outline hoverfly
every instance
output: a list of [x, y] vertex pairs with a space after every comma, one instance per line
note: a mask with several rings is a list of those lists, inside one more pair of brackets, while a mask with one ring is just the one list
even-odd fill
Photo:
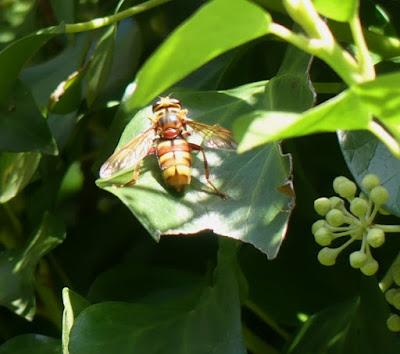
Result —
[[211, 181], [209, 167], [203, 147], [188, 141], [188, 137], [193, 134], [199, 134], [202, 138], [204, 147], [233, 150], [237, 147], [230, 131], [218, 125], [209, 125], [197, 122], [187, 117], [188, 110], [183, 109], [179, 100], [171, 97], [162, 97], [152, 105], [153, 114], [150, 118], [152, 125], [110, 156], [106, 162], [100, 168], [100, 178], [108, 178], [122, 169], [134, 168], [133, 179], [126, 184], [134, 184], [139, 176], [140, 163], [147, 155], [156, 154], [165, 183], [180, 193], [191, 181], [192, 151], [198, 151], [202, 153], [206, 180], [214, 193], [224, 198], [225, 194], [219, 191]]

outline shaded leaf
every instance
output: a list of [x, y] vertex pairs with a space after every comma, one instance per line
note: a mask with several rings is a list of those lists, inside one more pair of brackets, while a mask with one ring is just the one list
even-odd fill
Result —
[[0, 346], [0, 354], [32, 354], [34, 349], [34, 354], [61, 354], [61, 345], [60, 340], [42, 335], [36, 334], [25, 334], [18, 336], [14, 337], [6, 342]]
[[142, 106], [193, 71], [217, 56], [231, 49], [267, 34], [270, 21], [269, 15], [256, 5], [244, 0], [220, 0], [207, 3], [177, 29], [171, 35], [150, 58], [145, 64], [138, 74], [135, 83], [136, 89], [133, 95], [126, 100], [127, 107], [130, 111], [135, 107]]
[[38, 167], [41, 155], [38, 153], [31, 153], [0, 153], [0, 203], [4, 203], [8, 201], [18, 194], [29, 182]]
[[40, 151], [46, 153], [54, 154], [58, 151], [55, 144], [46, 121], [36, 105], [30, 92], [19, 82], [14, 88], [12, 98], [9, 103], [9, 106], [0, 110], [0, 150], [4, 150], [12, 152], [33, 151]]
[[335, 306], [329, 308], [313, 316], [308, 320], [292, 343], [287, 352], [291, 354], [316, 353], [323, 354], [344, 354], [353, 353], [374, 354], [378, 353], [393, 354], [398, 353], [400, 349], [400, 341], [398, 337], [387, 329], [385, 323], [389, 313], [387, 305], [382, 293], [374, 280], [364, 278], [362, 284], [362, 289], [361, 296]]
[[[276, 256], [287, 225], [287, 220], [293, 205], [293, 197], [279, 191], [279, 187], [288, 181], [291, 171], [289, 156], [282, 156], [278, 145], [272, 144], [261, 149], [240, 155], [228, 151], [207, 149], [206, 154], [211, 172], [211, 180], [222, 191], [230, 196], [226, 201], [211, 193], [204, 178], [204, 167], [200, 156], [194, 155], [192, 183], [183, 195], [172, 192], [164, 183], [154, 157], [146, 158], [139, 181], [133, 186], [117, 187], [113, 184], [121, 182], [121, 178], [126, 182], [132, 177], [125, 174], [110, 181], [102, 180], [97, 181], [99, 186], [116, 195], [134, 214], [157, 241], [162, 234], [196, 233], [203, 230], [211, 230], [217, 234], [232, 237], [252, 244], [270, 257]], [[216, 123], [230, 129], [231, 119], [252, 114], [254, 107], [264, 104], [264, 82], [221, 92], [202, 92], [182, 93], [177, 96], [190, 111], [190, 116], [203, 123], [212, 124]], [[148, 119], [149, 107], [138, 113], [125, 129], [118, 146], [122, 146], [149, 124]]]
[[90, 107], [106, 83], [111, 70], [113, 58], [117, 27], [114, 24], [107, 29], [98, 42], [95, 49], [88, 67], [88, 73], [87, 100]]
[[234, 272], [235, 251], [229, 244], [221, 247], [218, 260], [218, 265], [215, 271], [213, 284], [208, 286], [202, 282], [198, 283], [189, 294], [177, 297], [172, 297], [166, 300], [163, 296], [144, 303], [105, 302], [90, 306], [81, 313], [72, 329], [70, 341], [70, 354], [84, 354], [98, 353], [98, 348], [107, 353], [114, 353], [126, 354], [134, 352], [138, 354], [143, 353], [149, 354], [162, 352], [166, 354], [171, 353], [216, 353], [242, 354], [246, 352], [241, 334], [240, 307], [237, 284]]
[[340, 0], [313, 0], [313, 3], [319, 13], [324, 16], [333, 20], [343, 22], [347, 22], [357, 15], [358, 10], [359, 6], [359, 0], [348, 0], [344, 1]]
[[393, 156], [383, 143], [370, 133], [366, 131], [358, 131], [346, 132], [338, 131], [339, 142], [345, 159], [348, 166], [358, 185], [361, 186], [361, 181], [366, 174], [372, 173], [378, 175], [383, 185], [389, 192], [389, 200], [384, 207], [395, 215], [400, 216], [400, 193], [399, 189], [400, 181], [400, 160]]
[[74, 21], [75, 5], [75, 1], [54, 0], [50, 0], [50, 2], [52, 6], [57, 18], [60, 23], [73, 23]]
[[65, 232], [64, 227], [61, 221], [53, 216], [46, 214], [37, 232], [23, 249], [19, 250], [15, 250], [5, 251], [0, 254], [0, 304], [7, 307], [17, 314], [29, 320], [33, 318], [35, 310], [35, 270], [38, 263], [43, 256], [63, 241], [65, 237]]

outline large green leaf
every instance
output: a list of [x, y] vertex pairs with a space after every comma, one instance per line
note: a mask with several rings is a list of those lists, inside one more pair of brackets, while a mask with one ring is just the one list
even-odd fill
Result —
[[[398, 85], [400, 74], [396, 73], [380, 76], [375, 80], [353, 86], [335, 97], [301, 114], [288, 113], [284, 110], [262, 111], [256, 112], [253, 120], [243, 119], [237, 121], [234, 128], [238, 136], [242, 137], [239, 147], [239, 151], [246, 151], [257, 146], [273, 141], [320, 132], [333, 132], [339, 130], [370, 130], [374, 133], [378, 134], [380, 138], [396, 155], [400, 155], [400, 90]], [[373, 117], [377, 118], [390, 132], [394, 136], [394, 140], [388, 133], [382, 133], [382, 129], [376, 129], [376, 125], [372, 124]]]
[[4, 203], [11, 199], [28, 184], [31, 178], [37, 169], [41, 155], [38, 153], [0, 153], [0, 203]]
[[53, 216], [46, 214], [38, 230], [24, 248], [20, 250], [5, 251], [0, 254], [0, 304], [7, 307], [17, 314], [30, 320], [32, 319], [35, 311], [35, 270], [38, 263], [43, 256], [63, 241], [65, 237], [65, 232], [64, 227], [61, 221]]
[[400, 216], [400, 204], [399, 206], [400, 194], [399, 186], [400, 184], [400, 160], [393, 156], [383, 143], [370, 133], [366, 131], [341, 132], [338, 135], [341, 148], [347, 164], [359, 186], [361, 186], [361, 181], [366, 174], [372, 173], [378, 175], [382, 183], [389, 192], [389, 200], [385, 206], [386, 209], [390, 210], [392, 214]]
[[338, 21], [343, 22], [347, 22], [357, 15], [359, 4], [358, 0], [344, 0], [346, 1], [338, 0], [313, 0], [314, 5], [320, 14], [328, 18]]
[[36, 334], [26, 334], [17, 336], [9, 340], [0, 346], [0, 354], [61, 354], [61, 345], [60, 340], [42, 335]]
[[321, 354], [344, 354], [353, 353], [374, 354], [378, 353], [393, 354], [400, 352], [400, 341], [395, 334], [389, 332], [385, 325], [386, 319], [389, 313], [387, 304], [384, 299], [383, 295], [374, 280], [368, 279], [363, 279], [361, 296], [329, 308], [313, 316], [306, 322], [301, 330], [293, 341], [287, 352], [291, 354], [316, 353]]
[[235, 275], [235, 244], [226, 240], [219, 253], [218, 265], [215, 271], [212, 284], [208, 285], [203, 281], [199, 282], [190, 293], [185, 293], [181, 296], [173, 296], [168, 298], [164, 296], [148, 298], [145, 302], [138, 303], [106, 302], [93, 305], [85, 309], [78, 317], [71, 331], [69, 350], [70, 354], [87, 354], [98, 353], [100, 347], [103, 353], [135, 354], [170, 353], [178, 354], [189, 353], [242, 354], [246, 353], [241, 333], [240, 308], [237, 283]]
[[19, 82], [15, 87], [8, 107], [0, 108], [0, 150], [4, 150], [12, 152], [35, 151], [40, 151], [53, 154], [57, 152], [57, 148], [53, 139], [46, 121], [36, 105], [30, 92]]
[[[226, 201], [211, 193], [204, 179], [204, 168], [200, 156], [194, 156], [193, 171], [194, 180], [183, 195], [176, 194], [166, 187], [154, 157], [146, 158], [139, 181], [133, 186], [118, 187], [114, 185], [119, 179], [97, 181], [99, 186], [116, 195], [136, 216], [157, 241], [162, 234], [196, 233], [203, 230], [211, 230], [218, 234], [235, 238], [250, 243], [271, 257], [276, 255], [286, 229], [288, 217], [293, 206], [293, 197], [282, 192], [278, 189], [289, 181], [291, 170], [291, 164], [288, 156], [282, 156], [278, 144], [271, 144], [261, 149], [240, 155], [233, 152], [218, 150], [205, 151], [210, 165], [212, 182], [230, 197]], [[220, 92], [193, 92], [176, 95], [190, 111], [190, 116], [201, 122], [212, 124], [218, 123], [223, 126], [229, 128], [233, 118], [252, 115], [254, 107], [264, 105], [266, 97], [264, 93], [265, 83], [261, 82], [233, 90]], [[118, 146], [122, 146], [145, 127], [149, 122], [147, 118], [150, 112], [148, 107], [138, 113], [125, 129]], [[119, 177], [126, 181], [131, 177], [130, 173]]]
[[160, 47], [145, 64], [137, 76], [135, 84], [135, 92], [126, 103], [129, 110], [142, 106], [199, 67], [221, 54], [229, 50], [267, 34], [270, 21], [269, 15], [256, 5], [244, 0], [215, 0], [207, 3], [177, 29], [171, 35]]

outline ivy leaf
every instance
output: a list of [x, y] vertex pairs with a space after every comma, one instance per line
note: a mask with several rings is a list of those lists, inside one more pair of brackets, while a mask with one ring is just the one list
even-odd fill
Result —
[[373, 354], [381, 352], [387, 354], [394, 354], [399, 352], [400, 348], [400, 343], [395, 334], [389, 332], [386, 326], [386, 319], [389, 314], [388, 308], [382, 293], [373, 279], [363, 279], [362, 284], [361, 295], [346, 302], [328, 308], [309, 318], [292, 343], [287, 352], [289, 354], [315, 353], [326, 354], [341, 354], [354, 353]]
[[359, 6], [359, 0], [348, 0], [344, 1], [338, 0], [313, 0], [313, 3], [318, 12], [322, 15], [333, 20], [343, 22], [347, 22], [357, 15]]
[[153, 296], [145, 301], [136, 303], [106, 302], [93, 305], [85, 309], [78, 317], [71, 331], [69, 350], [70, 354], [87, 354], [98, 353], [98, 347], [102, 348], [102, 352], [126, 354], [131, 353], [133, 347], [136, 354], [169, 353], [177, 354], [190, 352], [194, 354], [212, 353], [221, 354], [242, 354], [246, 353], [241, 333], [240, 306], [237, 282], [235, 272], [235, 263], [236, 245], [226, 240], [224, 245], [220, 246], [218, 265], [215, 270], [212, 284], [208, 285], [203, 280], [194, 286], [192, 291], [183, 295], [167, 298], [163, 296], [159, 297]]
[[61, 347], [60, 340], [42, 335], [36, 334], [25, 334], [18, 336], [14, 337], [6, 342], [0, 346], [0, 354], [31, 354], [34, 347], [34, 354], [61, 354]]
[[0, 153], [0, 203], [5, 203], [17, 195], [29, 182], [38, 167], [41, 156], [39, 153]]
[[[193, 182], [181, 196], [167, 187], [161, 177], [161, 172], [154, 157], [148, 157], [145, 161], [139, 180], [134, 186], [116, 187], [115, 183], [126, 182], [132, 177], [122, 173], [111, 180], [98, 180], [97, 184], [102, 188], [116, 195], [132, 212], [146, 228], [154, 239], [158, 240], [161, 234], [197, 233], [204, 230], [211, 230], [215, 233], [248, 242], [272, 258], [276, 256], [287, 227], [287, 223], [293, 204], [293, 195], [282, 192], [280, 188], [290, 182], [291, 164], [289, 156], [282, 155], [278, 144], [271, 144], [260, 149], [239, 155], [234, 152], [210, 149], [205, 153], [210, 166], [212, 182], [222, 191], [230, 196], [226, 201], [211, 193], [204, 178], [204, 167], [200, 156], [193, 156]], [[265, 81], [228, 91], [214, 92], [195, 92], [175, 94], [190, 111], [190, 116], [199, 121], [208, 124], [220, 124], [228, 129], [232, 123], [231, 118], [251, 115], [255, 107], [264, 105], [264, 97]], [[126, 127], [117, 148], [122, 146], [144, 129], [149, 123], [147, 118], [150, 112], [148, 107], [138, 113]]]
[[57, 154], [57, 148], [53, 139], [46, 121], [39, 110], [29, 90], [19, 82], [15, 87], [11, 98], [7, 107], [0, 108], [0, 150], [13, 152], [34, 151], [40, 151], [46, 153], [53, 154]]
[[173, 32], [170, 36], [150, 58], [145, 64], [138, 74], [135, 83], [136, 89], [134, 93], [126, 102], [128, 110], [145, 105], [152, 99], [199, 67], [221, 54], [229, 50], [267, 34], [270, 21], [270, 16], [258, 6], [248, 1], [240, 0], [220, 0], [208, 2], [191, 17]]
[[393, 156], [383, 143], [367, 131], [355, 131], [347, 132], [341, 131], [337, 133], [342, 152], [348, 166], [358, 185], [361, 186], [361, 181], [366, 174], [372, 173], [378, 175], [383, 185], [389, 192], [389, 201], [385, 204], [385, 208], [395, 215], [400, 216], [400, 193], [399, 189], [400, 179], [399, 173], [400, 167], [400, 160]]
[[43, 256], [63, 241], [65, 237], [65, 232], [64, 227], [61, 221], [50, 214], [46, 214], [37, 232], [23, 249], [19, 250], [15, 250], [5, 251], [0, 254], [0, 304], [7, 307], [12, 311], [28, 320], [32, 320], [35, 310], [35, 270], [38, 263]]

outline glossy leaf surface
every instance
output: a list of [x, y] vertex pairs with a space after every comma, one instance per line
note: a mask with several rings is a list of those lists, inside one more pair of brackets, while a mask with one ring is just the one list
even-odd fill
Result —
[[32, 354], [33, 352], [36, 354], [61, 354], [61, 342], [57, 339], [37, 334], [27, 334], [23, 335], [17, 336], [9, 340], [0, 346], [0, 354]]

